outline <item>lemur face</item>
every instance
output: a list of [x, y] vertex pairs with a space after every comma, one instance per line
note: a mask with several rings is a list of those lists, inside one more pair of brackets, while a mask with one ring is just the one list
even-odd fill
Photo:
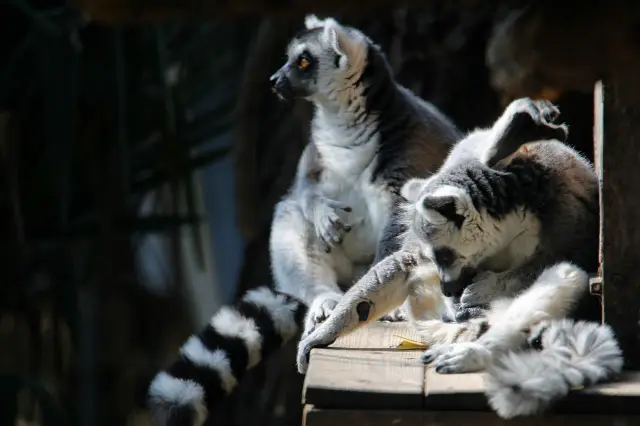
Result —
[[307, 29], [296, 35], [287, 47], [287, 62], [270, 77], [272, 89], [281, 99], [290, 100], [296, 98], [312, 99], [318, 95], [329, 97], [333, 93], [342, 89], [347, 85], [355, 85], [353, 77], [358, 75], [364, 65], [367, 49], [367, 38], [356, 29], [341, 26], [333, 19], [319, 20], [314, 16], [308, 16], [305, 21]]

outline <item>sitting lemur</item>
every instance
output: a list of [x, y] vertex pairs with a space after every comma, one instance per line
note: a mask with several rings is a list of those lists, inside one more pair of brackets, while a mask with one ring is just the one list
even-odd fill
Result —
[[[275, 290], [265, 286], [246, 292], [237, 307], [224, 306], [214, 315], [208, 325], [188, 339], [180, 350], [180, 357], [165, 370], [156, 375], [149, 388], [150, 404], [157, 424], [201, 425], [212, 409], [234, 389], [247, 370], [257, 365], [279, 347], [299, 334], [308, 335], [329, 316], [347, 288], [374, 264], [400, 248], [398, 238], [406, 229], [402, 216], [400, 189], [409, 178], [429, 176], [439, 168], [453, 146], [462, 136], [451, 121], [434, 106], [418, 97], [395, 80], [388, 62], [380, 48], [358, 29], [341, 25], [332, 18], [322, 20], [310, 14], [305, 20], [305, 29], [293, 37], [287, 48], [287, 61], [271, 78], [273, 92], [285, 100], [303, 98], [313, 103], [314, 110], [310, 139], [299, 160], [297, 173], [290, 190], [275, 207], [270, 238], [270, 251]], [[404, 309], [398, 309], [385, 318], [389, 320], [403, 319]], [[436, 307], [425, 307], [424, 312], [437, 316]]]

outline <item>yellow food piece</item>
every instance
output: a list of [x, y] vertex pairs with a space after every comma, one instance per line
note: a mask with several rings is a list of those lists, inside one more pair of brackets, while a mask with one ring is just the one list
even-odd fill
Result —
[[401, 336], [395, 335], [393, 337], [398, 337], [403, 340], [394, 348], [400, 350], [414, 350], [421, 349], [423, 350], [429, 347], [425, 343], [421, 342]]

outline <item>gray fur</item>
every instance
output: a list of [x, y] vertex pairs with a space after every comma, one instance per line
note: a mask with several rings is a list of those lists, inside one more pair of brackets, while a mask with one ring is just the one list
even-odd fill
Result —
[[306, 20], [307, 29], [296, 36], [287, 47], [288, 61], [272, 78], [274, 91], [287, 100], [300, 96], [314, 103], [315, 108], [310, 142], [300, 160], [295, 181], [290, 191], [276, 206], [270, 235], [270, 250], [272, 269], [277, 289], [295, 296], [310, 306], [305, 327], [305, 336], [335, 308], [344, 291], [374, 263], [399, 249], [397, 237], [404, 230], [398, 219], [399, 192], [403, 183], [411, 176], [428, 176], [440, 166], [451, 146], [460, 136], [454, 125], [435, 108], [395, 82], [383, 53], [366, 36], [356, 29], [342, 26], [331, 18], [323, 20], [310, 16]]
[[[411, 225], [406, 237], [423, 241], [427, 256], [434, 260], [439, 271], [443, 293], [449, 296], [458, 307], [458, 321], [472, 316], [498, 296], [505, 297], [516, 295], [532, 282], [548, 266], [566, 260], [587, 271], [595, 271], [597, 267], [598, 191], [596, 175], [591, 164], [574, 150], [557, 140], [537, 140], [551, 134], [566, 134], [566, 128], [548, 123], [544, 117], [553, 116], [550, 104], [521, 99], [512, 103], [491, 129], [473, 132], [456, 147], [440, 172], [429, 179], [411, 181], [405, 190], [414, 202], [407, 205], [407, 221]], [[528, 136], [519, 145], [513, 142], [513, 134]], [[439, 254], [448, 253], [446, 262], [439, 261]]]
[[[496, 356], [519, 348], [526, 342], [526, 330], [542, 319], [555, 319], [582, 315], [581, 308], [595, 301], [587, 295], [587, 271], [594, 271], [597, 264], [597, 180], [592, 166], [572, 149], [558, 141], [543, 139], [549, 135], [566, 135], [566, 127], [547, 122], [556, 108], [547, 103], [523, 99], [513, 102], [491, 128], [473, 131], [455, 147], [439, 172], [428, 179], [412, 179], [403, 186], [402, 193], [407, 200], [405, 222], [407, 228], [403, 248], [395, 257], [414, 256], [417, 264], [406, 272], [398, 266], [384, 277], [366, 276], [347, 293], [329, 319], [299, 345], [298, 366], [300, 372], [306, 371], [306, 356], [315, 345], [328, 344], [341, 334], [362, 325], [356, 309], [359, 301], [368, 300], [372, 305], [392, 309], [402, 289], [405, 295], [422, 287], [435, 300], [433, 274], [438, 275], [442, 292], [449, 295], [447, 307], [459, 310], [448, 314], [460, 318], [461, 314], [489, 315], [490, 319], [472, 320], [470, 324], [449, 324], [436, 320], [423, 321], [419, 312], [409, 312], [417, 327], [437, 346], [424, 354], [424, 362], [434, 362], [441, 373], [456, 373], [481, 370]], [[522, 135], [521, 147], [514, 143], [515, 135]], [[493, 310], [486, 311], [487, 305], [494, 302]]]
[[596, 323], [563, 319], [556, 321], [542, 321], [531, 330], [526, 352], [511, 352], [496, 359], [488, 368], [485, 383], [485, 392], [491, 406], [500, 417], [508, 419], [518, 416], [540, 414], [558, 400], [568, 394], [571, 389], [593, 384], [614, 378], [622, 371], [623, 357], [612, 330], [609, 326]]

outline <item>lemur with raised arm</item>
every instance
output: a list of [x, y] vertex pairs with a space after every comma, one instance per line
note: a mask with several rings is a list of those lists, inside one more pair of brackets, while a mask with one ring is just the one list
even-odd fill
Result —
[[[234, 388], [245, 372], [304, 329], [303, 335], [307, 335], [329, 316], [347, 288], [374, 263], [400, 248], [398, 237], [406, 228], [400, 220], [401, 186], [411, 177], [427, 177], [438, 169], [461, 134], [451, 122], [432, 105], [420, 99], [395, 81], [384, 53], [362, 31], [341, 25], [332, 18], [321, 20], [314, 16], [306, 16], [306, 28], [292, 39], [287, 48], [288, 61], [271, 78], [273, 90], [283, 99], [305, 98], [315, 105], [309, 143], [300, 158], [297, 173], [290, 191], [275, 207], [270, 240], [270, 253], [276, 291], [263, 287], [246, 294], [237, 308], [223, 307], [200, 333], [191, 337], [181, 349], [181, 357], [165, 371], [158, 374], [150, 386], [149, 395], [156, 422], [162, 425], [177, 424], [200, 425], [218, 402]], [[388, 319], [398, 319], [402, 315], [397, 311]]]
[[[616, 339], [608, 326], [599, 324], [599, 301], [588, 293], [588, 272], [596, 272], [598, 264], [598, 181], [592, 165], [574, 150], [563, 143], [568, 131], [566, 126], [552, 123], [560, 112], [551, 103], [523, 98], [512, 102], [492, 128], [473, 131], [456, 145], [438, 173], [427, 179], [411, 179], [402, 187], [402, 195], [407, 200], [404, 219], [407, 226], [402, 249], [383, 259], [346, 293], [329, 318], [299, 344], [298, 365], [300, 373], [306, 371], [310, 349], [329, 345], [338, 337], [384, 314], [418, 291], [432, 299], [431, 305], [438, 305], [437, 299], [443, 295], [453, 302], [446, 304], [449, 316], [463, 323], [449, 323], [438, 320], [413, 321], [431, 348], [421, 356], [424, 363], [434, 363], [437, 372], [445, 374], [489, 370], [487, 393], [490, 403], [500, 416], [507, 418], [541, 412], [573, 387], [610, 379], [622, 370], [622, 357]], [[420, 317], [410, 303], [409, 318]]]

